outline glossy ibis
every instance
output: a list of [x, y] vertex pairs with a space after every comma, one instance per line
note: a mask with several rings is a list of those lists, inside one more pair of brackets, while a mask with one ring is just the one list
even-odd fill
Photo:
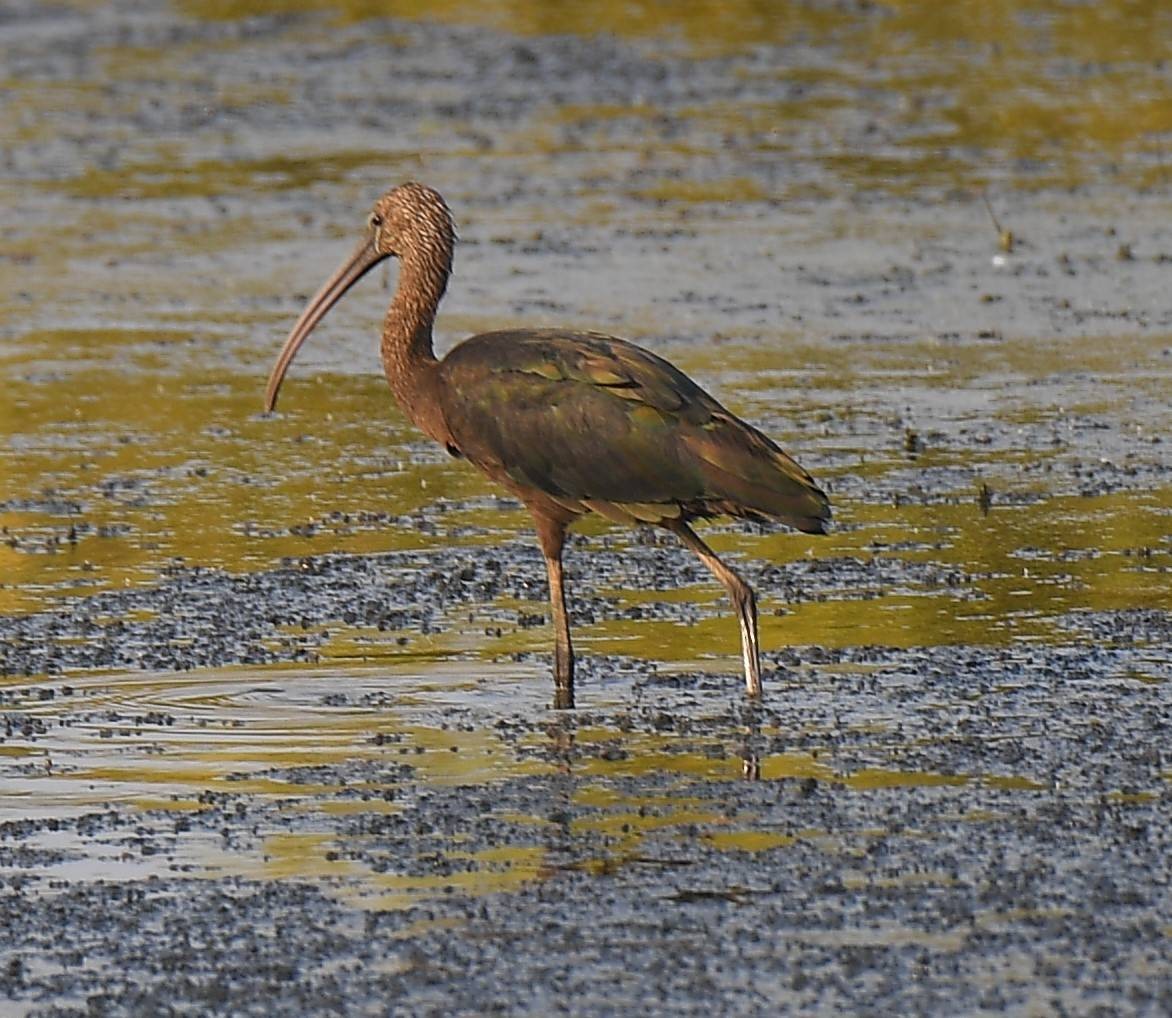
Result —
[[761, 696], [755, 595], [747, 583], [713, 553], [688, 524], [692, 519], [726, 514], [756, 520], [777, 520], [807, 533], [824, 533], [831, 515], [828, 500], [807, 472], [761, 432], [736, 417], [671, 363], [626, 341], [598, 333], [555, 329], [498, 331], [472, 336], [437, 361], [433, 351], [433, 321], [450, 276], [456, 231], [448, 208], [437, 191], [412, 181], [391, 190], [375, 203], [358, 247], [308, 303], [291, 332], [269, 376], [265, 405], [272, 410], [283, 378], [302, 343], [325, 314], [366, 272], [389, 256], [400, 259], [399, 280], [382, 329], [381, 357], [387, 379], [401, 409], [423, 432], [515, 494], [532, 514], [547, 567], [555, 642], [555, 708], [572, 708], [574, 663], [564, 591], [562, 556], [566, 526], [590, 511], [618, 523], [656, 525], [672, 531], [702, 561], [726, 589], [739, 618], [747, 696]]

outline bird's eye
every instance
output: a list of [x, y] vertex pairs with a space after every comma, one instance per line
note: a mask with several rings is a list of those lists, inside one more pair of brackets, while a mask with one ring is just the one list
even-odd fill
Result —
[[369, 220], [369, 225], [373, 228], [377, 228], [381, 226], [383, 222], [383, 217], [377, 213], [372, 213]]

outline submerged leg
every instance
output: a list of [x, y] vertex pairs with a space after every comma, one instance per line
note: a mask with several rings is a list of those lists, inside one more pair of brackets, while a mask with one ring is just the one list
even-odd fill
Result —
[[555, 639], [554, 666], [555, 695], [553, 709], [569, 709], [574, 707], [574, 693], [573, 676], [574, 662], [564, 590], [562, 556], [565, 533], [564, 524], [540, 515], [535, 514], [539, 539], [545, 560], [548, 574], [551, 611]]
[[724, 564], [696, 533], [682, 520], [664, 520], [662, 525], [676, 534], [685, 545], [693, 551], [725, 588], [738, 615], [741, 634], [746, 692], [749, 697], [760, 698], [762, 693], [760, 673], [756, 601], [754, 593], [747, 583], [733, 570]]

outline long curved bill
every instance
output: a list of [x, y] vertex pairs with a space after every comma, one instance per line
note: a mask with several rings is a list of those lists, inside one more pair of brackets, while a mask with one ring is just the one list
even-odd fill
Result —
[[364, 275], [387, 256], [376, 249], [375, 238], [373, 234], [365, 238], [355, 251], [331, 276], [307, 304], [290, 333], [270, 373], [265, 396], [265, 409], [270, 412], [275, 406], [280, 387], [286, 372], [304, 341], [333, 305]]

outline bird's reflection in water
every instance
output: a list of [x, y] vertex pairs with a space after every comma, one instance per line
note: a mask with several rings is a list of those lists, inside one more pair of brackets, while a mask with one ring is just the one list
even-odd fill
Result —
[[761, 779], [761, 740], [760, 723], [756, 713], [751, 704], [748, 709], [743, 740], [740, 749], [742, 777], [746, 780], [756, 781]]

